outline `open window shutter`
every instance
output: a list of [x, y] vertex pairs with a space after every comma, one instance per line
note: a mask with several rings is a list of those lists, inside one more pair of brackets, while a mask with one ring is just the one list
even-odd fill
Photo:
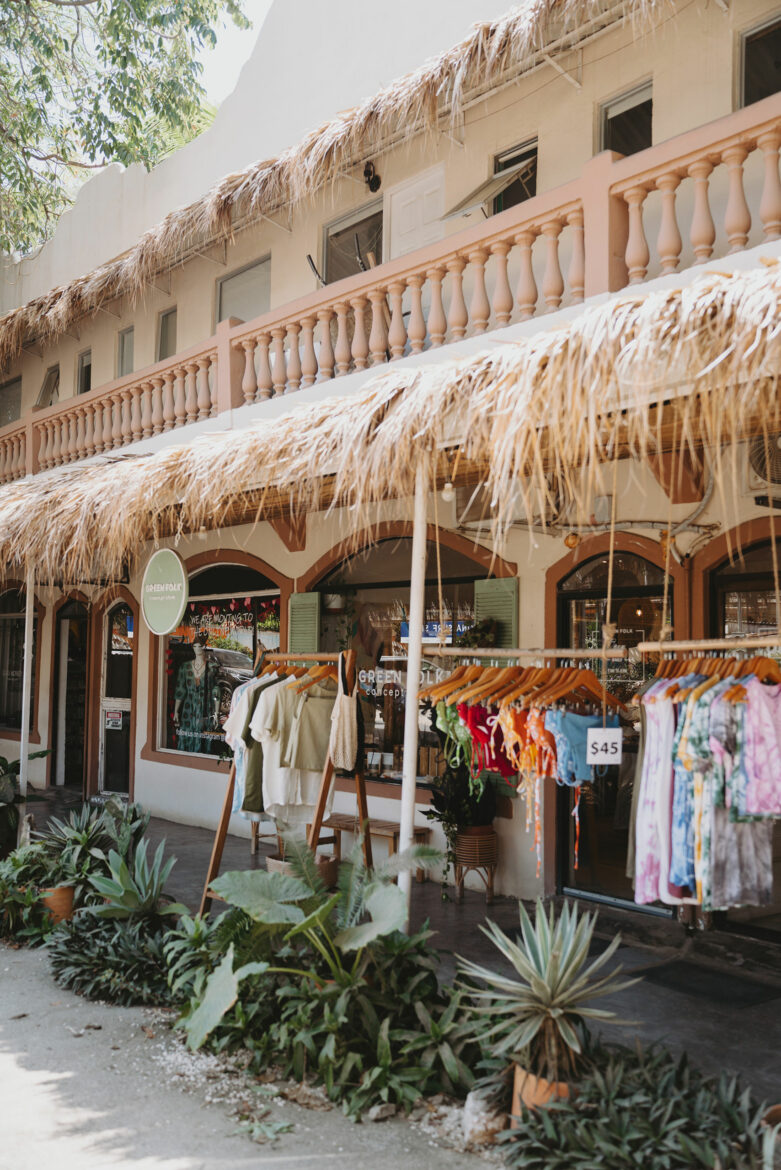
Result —
[[499, 626], [496, 645], [503, 648], [515, 648], [518, 644], [519, 580], [509, 577], [475, 580], [474, 587], [475, 619], [477, 623], [491, 619], [497, 622]]
[[315, 653], [319, 652], [320, 630], [320, 593], [295, 593], [290, 596], [289, 607], [289, 621], [288, 652], [292, 654], [299, 653]]

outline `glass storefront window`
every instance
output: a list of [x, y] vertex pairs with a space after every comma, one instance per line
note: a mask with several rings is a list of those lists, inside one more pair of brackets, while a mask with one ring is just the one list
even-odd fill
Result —
[[256, 653], [259, 647], [272, 651], [279, 648], [280, 596], [261, 595], [193, 597], [188, 604], [181, 625], [163, 641], [164, 678], [161, 747], [171, 750], [216, 756], [226, 755], [223, 726], [228, 716], [234, 689], [251, 678]]
[[127, 605], [120, 605], [113, 610], [109, 617], [109, 626], [106, 647], [106, 671], [105, 694], [110, 697], [118, 699], [131, 699], [132, 691], [133, 640], [134, 633], [132, 612]]
[[[22, 590], [10, 590], [0, 596], [0, 727], [22, 730], [22, 697], [24, 656], [25, 596]], [[37, 619], [35, 619], [33, 629], [33, 670], [35, 670], [37, 633]], [[31, 691], [30, 726], [32, 726], [34, 683]]]

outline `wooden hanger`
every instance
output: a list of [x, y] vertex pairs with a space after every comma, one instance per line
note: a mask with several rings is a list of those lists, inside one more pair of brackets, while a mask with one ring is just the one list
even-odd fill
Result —
[[[485, 671], [482, 677], [462, 695], [459, 701], [467, 701], [471, 704], [480, 702], [498, 688], [504, 688], [512, 677], [517, 677], [520, 668], [515, 665], [503, 668], [491, 668]], [[492, 670], [499, 670], [493, 675]]]
[[562, 676], [563, 672], [571, 668], [559, 667], [555, 668], [545, 667], [539, 667], [531, 669], [524, 679], [520, 680], [518, 684], [511, 688], [502, 701], [502, 706], [509, 705], [520, 700], [531, 693], [536, 691], [539, 687], [545, 686]]
[[572, 668], [572, 674], [560, 682], [559, 687], [547, 688], [543, 696], [535, 696], [535, 704], [546, 705], [559, 701], [570, 695], [578, 693], [585, 693], [592, 701], [605, 702], [615, 709], [623, 709], [624, 705], [621, 701], [603, 688], [599, 680], [592, 670], [587, 668], [581, 669]]
[[419, 699], [430, 698], [446, 682], [448, 683], [456, 681], [462, 678], [468, 670], [473, 668], [465, 664], [456, 667], [446, 680], [441, 680], [436, 683], [430, 684], [426, 687], [420, 690], [418, 694]]
[[471, 665], [466, 667], [463, 674], [454, 679], [455, 673], [435, 687], [430, 689], [430, 700], [435, 703], [446, 698], [452, 692], [461, 689], [465, 682], [473, 681], [483, 673], [484, 668], [479, 665]]
[[446, 705], [450, 706], [466, 701], [471, 695], [476, 695], [484, 689], [486, 683], [494, 681], [502, 672], [502, 668], [494, 667], [481, 668], [481, 676], [463, 689], [459, 689], [455, 692], [451, 692], [445, 700]]
[[[297, 686], [297, 693], [301, 694], [322, 680], [329, 678], [336, 682], [338, 678], [337, 672], [335, 666], [330, 663], [314, 666], [306, 672], [307, 676], [303, 683]], [[289, 684], [291, 687], [297, 684]]]

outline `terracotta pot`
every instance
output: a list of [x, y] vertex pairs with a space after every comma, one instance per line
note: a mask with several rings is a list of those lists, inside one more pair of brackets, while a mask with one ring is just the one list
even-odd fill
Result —
[[[339, 862], [335, 855], [317, 854], [316, 860], [321, 879], [329, 889], [334, 888], [337, 882]], [[268, 856], [265, 861], [268, 872], [277, 872], [292, 876], [294, 872], [290, 863], [277, 854]]]
[[776, 1104], [768, 1108], [762, 1119], [764, 1124], [770, 1128], [781, 1125], [781, 1104]]
[[62, 921], [70, 920], [73, 916], [74, 891], [72, 886], [60, 886], [39, 890], [41, 899], [48, 911], [52, 921], [55, 925]]
[[510, 1129], [518, 1128], [518, 1120], [522, 1111], [522, 1105], [535, 1110], [556, 1100], [568, 1099], [572, 1093], [567, 1082], [549, 1082], [544, 1078], [535, 1076], [522, 1066], [515, 1064]]

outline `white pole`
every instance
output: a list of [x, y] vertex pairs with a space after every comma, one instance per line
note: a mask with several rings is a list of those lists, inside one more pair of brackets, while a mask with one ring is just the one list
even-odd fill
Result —
[[28, 784], [30, 718], [32, 683], [34, 623], [34, 571], [31, 567], [26, 574], [26, 599], [22, 699], [20, 760], [19, 784], [21, 797], [26, 799]]
[[[407, 664], [407, 682], [404, 735], [399, 848], [401, 852], [412, 846], [418, 761], [419, 727], [418, 698], [422, 653], [423, 620], [424, 616], [427, 518], [427, 479], [424, 460], [417, 467], [415, 488], [410, 591], [408, 655]], [[412, 875], [409, 869], [399, 875], [398, 882], [407, 899], [407, 926], [409, 921]]]

